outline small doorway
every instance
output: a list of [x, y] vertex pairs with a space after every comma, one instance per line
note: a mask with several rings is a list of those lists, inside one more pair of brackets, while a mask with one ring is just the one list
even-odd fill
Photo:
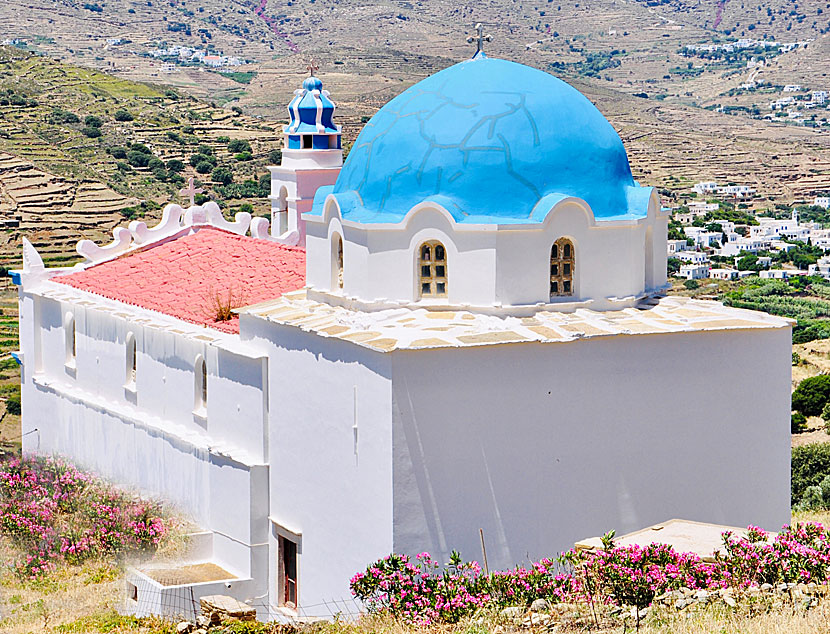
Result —
[[297, 603], [298, 590], [297, 585], [297, 543], [283, 536], [279, 536], [278, 545], [278, 583], [279, 605], [290, 608], [297, 608]]

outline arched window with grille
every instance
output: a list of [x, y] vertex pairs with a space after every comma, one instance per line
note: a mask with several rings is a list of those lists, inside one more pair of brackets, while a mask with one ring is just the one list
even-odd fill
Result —
[[335, 233], [332, 237], [333, 242], [332, 247], [332, 260], [333, 264], [332, 273], [332, 285], [334, 289], [342, 290], [344, 286], [344, 269], [343, 242], [342, 238], [339, 234]]
[[552, 299], [563, 296], [570, 296], [574, 294], [575, 249], [572, 242], [566, 238], [560, 238], [551, 246], [550, 259], [550, 298]]
[[201, 354], [197, 356], [194, 366], [194, 410], [198, 413], [204, 414], [206, 410], [208, 395], [208, 386], [207, 381], [208, 375], [206, 361]]
[[74, 314], [68, 311], [64, 316], [63, 324], [64, 330], [65, 356], [65, 365], [69, 366], [74, 368], [76, 360], [77, 347], [76, 336], [76, 326]]
[[422, 244], [419, 249], [419, 293], [421, 298], [446, 297], [448, 288], [447, 256], [445, 247], [439, 241], [429, 241]]
[[127, 335], [125, 344], [126, 352], [125, 367], [126, 373], [125, 385], [131, 387], [135, 386], [137, 374], [136, 369], [136, 342], [135, 335], [131, 332]]

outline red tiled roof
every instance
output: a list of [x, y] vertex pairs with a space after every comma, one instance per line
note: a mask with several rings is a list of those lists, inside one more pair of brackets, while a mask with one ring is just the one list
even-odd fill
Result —
[[205, 227], [194, 233], [68, 275], [55, 277], [54, 281], [122, 302], [160, 312], [192, 323], [205, 325], [229, 333], [239, 333], [238, 317], [221, 322], [215, 320], [217, 297], [224, 301], [231, 296], [233, 308], [257, 303], [278, 297], [284, 293], [302, 288], [305, 284], [306, 253], [304, 249], [238, 235], [214, 228]]

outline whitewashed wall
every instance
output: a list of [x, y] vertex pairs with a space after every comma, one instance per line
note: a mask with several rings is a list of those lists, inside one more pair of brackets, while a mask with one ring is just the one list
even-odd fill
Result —
[[[444, 560], [453, 548], [469, 558], [480, 559], [479, 527], [484, 529], [490, 568], [504, 568], [567, 550], [579, 539], [615, 529], [618, 535], [675, 517], [740, 526], [752, 524], [775, 530], [790, 520], [790, 445], [789, 440], [790, 328], [602, 338], [559, 344], [526, 344], [394, 353], [393, 368], [395, 470], [394, 475], [394, 551], [416, 553], [426, 550]], [[694, 377], [694, 393], [689, 392], [689, 377]], [[678, 371], [677, 359], [684, 359], [683, 369]]]
[[[275, 521], [270, 534], [270, 605], [277, 606], [277, 536], [282, 529], [301, 534], [299, 545], [299, 602], [307, 614], [329, 613], [321, 602], [350, 597], [348, 580], [370, 562], [392, 551], [392, 473], [391, 384], [389, 357], [336, 339], [322, 337], [241, 315], [242, 338], [270, 350], [270, 478], [270, 514]], [[357, 414], [357, 456], [355, 452], [355, 394]]]
[[334, 293], [368, 302], [418, 302], [418, 248], [425, 240], [439, 240], [446, 246], [448, 257], [448, 299], [432, 302], [461, 306], [525, 306], [549, 302], [549, 269], [551, 244], [560, 237], [568, 237], [574, 242], [576, 257], [573, 297], [563, 298], [558, 303], [592, 300], [591, 308], [602, 310], [619, 307], [615, 300], [642, 295], [665, 285], [667, 219], [660, 211], [656, 193], [649, 203], [648, 217], [640, 220], [595, 222], [587, 204], [577, 199], [566, 199], [557, 204], [542, 223], [534, 225], [457, 225], [445, 211], [429, 204], [417, 205], [402, 222], [394, 225], [359, 225], [342, 221], [336, 200], [329, 197], [323, 219], [306, 216], [307, 282], [313, 291], [331, 293], [336, 287], [336, 275], [333, 261], [332, 236], [337, 232], [344, 240], [344, 289]]
[[[268, 499], [266, 401], [263, 385], [267, 372], [267, 359], [241, 348], [234, 350], [234, 337], [225, 337], [222, 347], [133, 321], [139, 310], [121, 306], [117, 314], [24, 291], [21, 295], [21, 346], [25, 357], [22, 383], [24, 448], [25, 453], [58, 454], [115, 482], [170, 501], [203, 528], [215, 531], [213, 560], [243, 579], [267, 566]], [[206, 358], [208, 370], [208, 403], [206, 417], [194, 415], [195, 392], [194, 363], [198, 354]], [[74, 369], [66, 366], [64, 316], [74, 314], [77, 352]], [[126, 339], [129, 332], [136, 336], [137, 378], [134, 390], [124, 389], [127, 381]], [[164, 316], [156, 315], [153, 321], [165, 321]], [[190, 327], [177, 322], [179, 329]]]

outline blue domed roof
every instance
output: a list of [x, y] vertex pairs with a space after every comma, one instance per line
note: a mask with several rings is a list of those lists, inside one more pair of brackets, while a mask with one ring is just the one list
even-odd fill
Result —
[[359, 134], [334, 186], [320, 189], [315, 197], [314, 214], [321, 214], [325, 197], [331, 192], [337, 197], [343, 218], [363, 223], [399, 222], [415, 204], [432, 200], [446, 208], [459, 223], [539, 223], [558, 200], [571, 195], [588, 201], [597, 219], [645, 217], [651, 188], [639, 187], [633, 180], [624, 146], [612, 126], [589, 100], [568, 84], [544, 72], [522, 65], [481, 55], [448, 68], [412, 86], [380, 109]]
[[303, 88], [295, 91], [294, 96], [288, 106], [290, 121], [289, 125], [284, 128], [285, 132], [291, 134], [324, 133], [328, 134], [339, 133], [339, 128], [334, 124], [332, 119], [336, 107], [329, 97], [329, 92], [322, 89], [323, 85], [321, 80], [314, 76], [304, 79]]

